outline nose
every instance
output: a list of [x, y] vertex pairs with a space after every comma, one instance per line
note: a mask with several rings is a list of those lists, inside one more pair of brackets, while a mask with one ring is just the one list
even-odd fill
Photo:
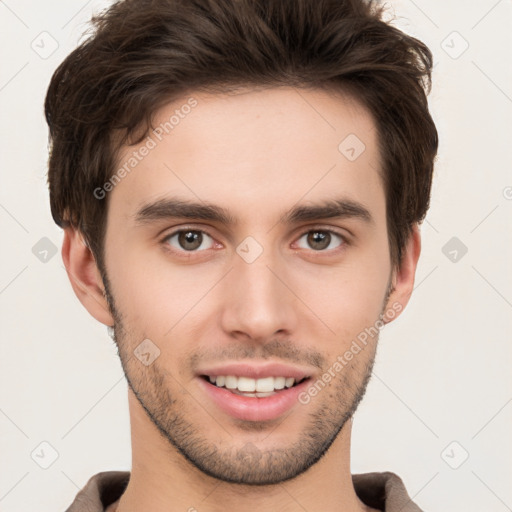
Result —
[[228, 335], [244, 340], [250, 339], [259, 342], [266, 342], [271, 337], [277, 334], [289, 336], [295, 331], [297, 320], [297, 312], [296, 307], [299, 302], [293, 292], [293, 284], [289, 282], [291, 280], [290, 273], [286, 271], [285, 262], [271, 255], [269, 251], [265, 251], [254, 261], [250, 263], [235, 255], [232, 268], [223, 284], [222, 295], [223, 310], [221, 316], [222, 327]]

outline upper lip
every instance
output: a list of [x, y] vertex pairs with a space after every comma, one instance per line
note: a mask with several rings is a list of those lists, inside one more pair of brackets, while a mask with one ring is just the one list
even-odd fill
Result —
[[311, 372], [304, 368], [298, 367], [276, 362], [272, 363], [263, 363], [233, 362], [198, 370], [199, 375], [206, 376], [241, 376], [256, 379], [268, 377], [293, 377], [297, 381], [311, 376]]

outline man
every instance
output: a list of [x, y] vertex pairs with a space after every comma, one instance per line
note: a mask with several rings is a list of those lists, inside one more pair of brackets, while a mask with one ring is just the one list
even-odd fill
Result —
[[385, 23], [377, 6], [354, 0], [124, 0], [95, 18], [96, 32], [65, 59], [52, 78], [45, 103], [51, 138], [49, 181], [53, 219], [64, 228], [63, 258], [74, 292], [91, 315], [111, 329], [128, 382], [133, 456], [131, 472], [111, 471], [95, 474], [69, 507], [67, 512], [201, 511], [418, 511], [399, 477], [392, 472], [350, 475], [351, 420], [370, 379], [380, 329], [401, 314], [411, 295], [420, 249], [419, 225], [427, 212], [438, 138], [424, 95], [430, 86], [431, 54], [424, 44]]

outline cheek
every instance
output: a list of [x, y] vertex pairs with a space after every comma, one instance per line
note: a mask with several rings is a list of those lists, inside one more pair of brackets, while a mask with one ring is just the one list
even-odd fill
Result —
[[[389, 268], [385, 265], [386, 259], [371, 258], [362, 255], [358, 259], [335, 269], [331, 268], [319, 268], [313, 273], [303, 273], [297, 289], [297, 294], [317, 316], [317, 321], [324, 331], [326, 324], [337, 344], [341, 340], [348, 342], [366, 328], [373, 325], [381, 313], [386, 295], [389, 277]], [[310, 318], [316, 318], [311, 313], [307, 313]]]
[[[179, 266], [171, 264], [164, 256], [157, 251], [152, 252], [134, 249], [124, 251], [124, 256], [111, 251], [109, 265], [109, 275], [117, 308], [123, 316], [124, 323], [130, 326], [131, 332], [159, 339], [171, 336], [173, 332], [183, 328], [193, 316], [199, 304], [207, 303], [206, 296], [226, 270], [217, 265], [197, 265]], [[111, 263], [118, 260], [117, 266]]]
[[130, 326], [131, 330], [135, 327], [138, 332], [146, 332], [151, 325], [155, 325], [155, 321], [163, 314], [163, 304], [167, 305], [167, 311], [172, 310], [172, 303], [170, 303], [177, 294], [171, 292], [170, 286], [168, 295], [163, 296], [164, 287], [162, 285], [162, 281], [157, 279], [159, 272], [141, 256], [135, 252], [127, 250], [122, 254], [112, 249], [109, 254], [108, 272], [116, 307], [123, 317], [123, 323]]

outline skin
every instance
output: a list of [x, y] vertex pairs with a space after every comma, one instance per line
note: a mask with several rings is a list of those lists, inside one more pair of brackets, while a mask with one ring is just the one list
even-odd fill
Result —
[[[266, 510], [323, 512], [371, 510], [355, 494], [350, 471], [351, 417], [363, 395], [370, 376], [378, 339], [377, 335], [307, 404], [296, 403], [286, 414], [273, 421], [242, 421], [222, 412], [199, 387], [197, 368], [237, 360], [253, 363], [276, 361], [306, 368], [316, 382], [351, 345], [358, 334], [381, 318], [387, 323], [398, 317], [410, 298], [420, 249], [419, 227], [414, 226], [400, 268], [392, 268], [389, 254], [385, 195], [381, 179], [376, 129], [371, 115], [354, 99], [317, 90], [300, 90], [286, 87], [224, 95], [192, 94], [199, 104], [109, 193], [105, 249], [106, 282], [102, 279], [92, 254], [76, 229], [66, 228], [62, 254], [75, 293], [93, 317], [106, 325], [115, 325], [115, 337], [128, 381], [133, 456], [131, 479], [123, 496], [108, 511], [129, 512], [148, 510], [154, 512], [243, 510], [248, 512]], [[235, 224], [167, 217], [138, 223], [135, 217], [143, 205], [171, 196], [221, 206], [239, 221]], [[371, 214], [373, 223], [355, 217], [281, 223], [284, 214], [297, 205], [311, 205], [342, 196], [362, 204]], [[356, 134], [367, 148], [355, 161], [349, 161], [337, 148], [348, 134]], [[133, 354], [143, 339], [150, 339], [161, 353], [148, 367]], [[252, 236], [264, 251], [249, 264], [235, 250], [247, 236]], [[169, 238], [178, 229], [201, 231], [203, 238], [198, 248], [187, 252], [177, 236]], [[156, 114], [155, 127], [186, 102], [187, 97], [163, 108]], [[123, 148], [117, 161], [121, 165], [141, 146]], [[310, 232], [323, 232], [324, 247]]]

